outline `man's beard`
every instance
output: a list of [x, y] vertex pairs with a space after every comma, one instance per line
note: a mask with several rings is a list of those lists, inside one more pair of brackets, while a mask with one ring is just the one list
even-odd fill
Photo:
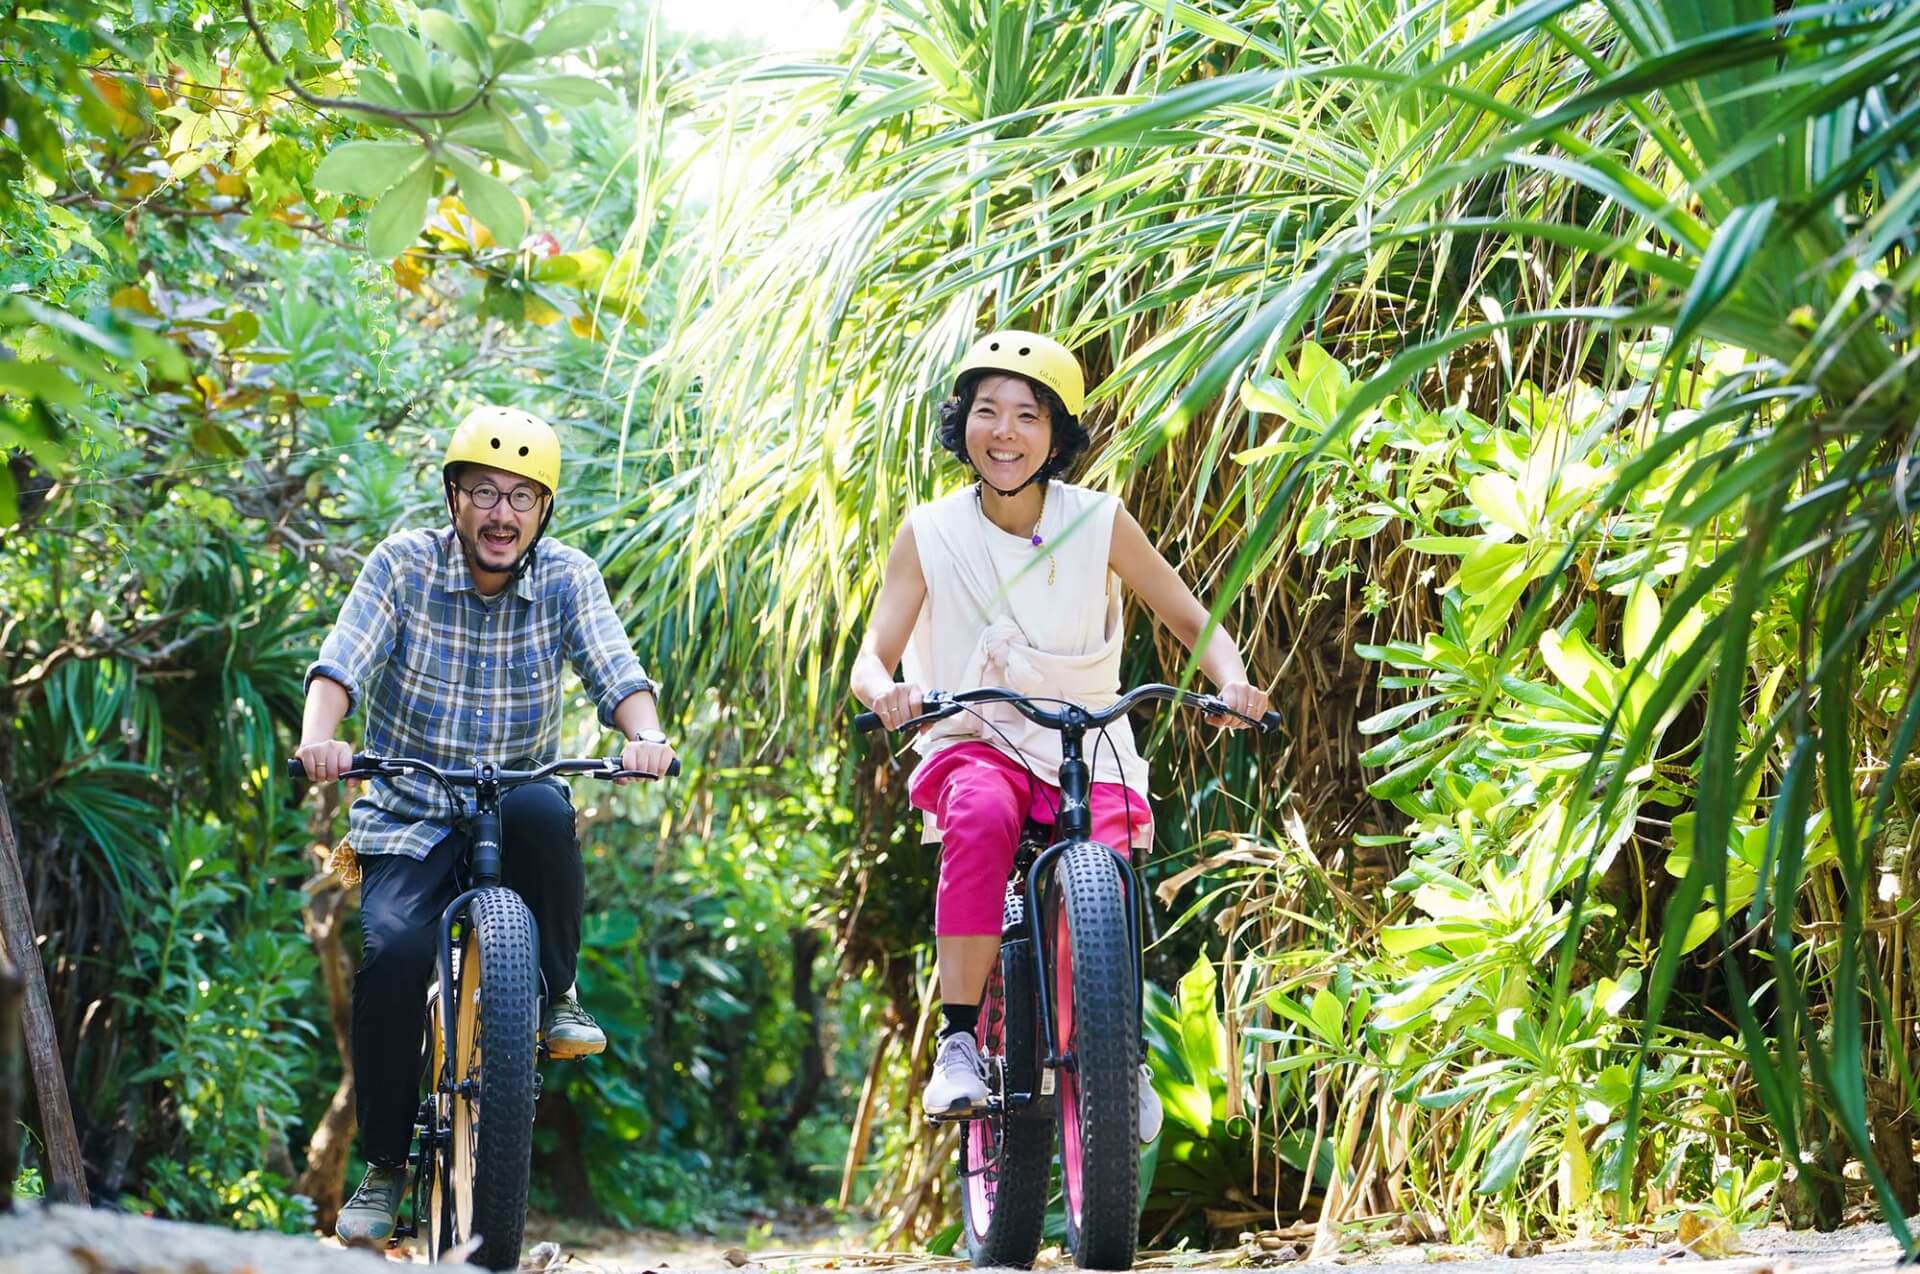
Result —
[[533, 548], [533, 544], [529, 543], [505, 567], [497, 568], [486, 565], [474, 540], [456, 523], [454, 529], [467, 559], [470, 570], [476, 574], [484, 573], [512, 577], [518, 572]]

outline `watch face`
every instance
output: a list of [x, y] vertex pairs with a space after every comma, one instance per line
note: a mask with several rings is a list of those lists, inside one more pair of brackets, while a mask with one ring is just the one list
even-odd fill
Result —
[[665, 733], [657, 730], [643, 730], [637, 732], [633, 737], [633, 741], [637, 741], [658, 744], [664, 744], [668, 741]]

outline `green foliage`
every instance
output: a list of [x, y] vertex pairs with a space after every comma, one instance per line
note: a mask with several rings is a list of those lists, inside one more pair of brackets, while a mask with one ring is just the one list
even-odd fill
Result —
[[[1817, 9], [1633, 1], [1446, 8], [1382, 1], [1351, 5], [883, 4], [831, 66], [768, 65], [688, 83], [667, 99], [734, 162], [778, 174], [770, 190], [681, 211], [682, 286], [661, 376], [635, 385], [642, 409], [700, 407], [675, 420], [703, 462], [674, 508], [691, 543], [661, 593], [703, 600], [753, 564], [736, 609], [777, 624], [716, 624], [717, 665], [772, 668], [767, 689], [814, 713], [835, 705], [841, 667], [901, 511], [942, 484], [929, 409], [957, 352], [980, 325], [1022, 322], [1061, 334], [1096, 374], [1090, 416], [1108, 442], [1095, 464], [1216, 595], [1305, 726], [1293, 756], [1305, 819], [1204, 858], [1227, 878], [1202, 896], [1237, 951], [1229, 1007], [1281, 1071], [1258, 1074], [1259, 1114], [1282, 1136], [1330, 1122], [1332, 1219], [1415, 1197], [1466, 1234], [1491, 1210], [1509, 1231], [1634, 1217], [1712, 1192], [1716, 1154], [1778, 1156], [1793, 1220], [1837, 1224], [1848, 1159], [1860, 1162], [1896, 1232], [1915, 1199], [1878, 1170], [1910, 1159], [1899, 1112], [1916, 1088], [1898, 992], [1912, 970], [1875, 935], [1904, 925], [1911, 792], [1913, 567], [1905, 484], [1915, 403], [1910, 147], [1916, 9], [1864, 1]], [[1347, 738], [1325, 702], [1364, 701], [1366, 793], [1339, 786]], [[1313, 652], [1355, 647], [1367, 670]], [[1388, 884], [1328, 870], [1360, 861]]]
[[292, 1182], [262, 1164], [289, 1160], [285, 1137], [300, 1111], [299, 1083], [309, 1078], [316, 1031], [301, 1009], [313, 989], [313, 953], [284, 939], [298, 923], [297, 896], [269, 873], [252, 886], [235, 883], [238, 864], [228, 856], [231, 829], [213, 823], [191, 824], [177, 815], [163, 838], [155, 888], [136, 900], [149, 925], [134, 932], [129, 946], [139, 973], [114, 992], [122, 1020], [149, 1037], [152, 1061], [123, 1080], [152, 1094], [151, 1105], [177, 1125], [177, 1155], [154, 1161], [148, 1193], [152, 1205], [177, 1214], [219, 1219], [239, 1229], [267, 1228], [299, 1233], [312, 1223], [307, 1201], [291, 1194]]

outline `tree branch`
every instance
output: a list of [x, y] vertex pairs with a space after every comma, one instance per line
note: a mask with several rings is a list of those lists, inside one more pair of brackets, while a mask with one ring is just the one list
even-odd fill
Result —
[[[456, 107], [443, 110], [410, 112], [393, 109], [359, 99], [324, 98], [313, 94], [300, 85], [291, 72], [287, 72], [285, 81], [289, 89], [304, 102], [317, 108], [349, 111], [372, 115], [408, 129], [430, 144], [438, 143], [439, 138], [420, 125], [421, 120], [444, 120], [462, 116], [482, 101], [497, 79], [498, 72], [489, 73], [466, 102]], [[273, 66], [285, 70], [284, 65], [273, 51], [253, 10], [252, 0], [240, 0], [243, 13], [259, 47]]]

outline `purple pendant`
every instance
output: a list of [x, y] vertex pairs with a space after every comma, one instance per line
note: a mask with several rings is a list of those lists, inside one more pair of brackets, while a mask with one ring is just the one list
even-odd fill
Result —
[[1043, 538], [1040, 534], [1036, 533], [1031, 536], [1031, 544], [1036, 547], [1043, 545]]

